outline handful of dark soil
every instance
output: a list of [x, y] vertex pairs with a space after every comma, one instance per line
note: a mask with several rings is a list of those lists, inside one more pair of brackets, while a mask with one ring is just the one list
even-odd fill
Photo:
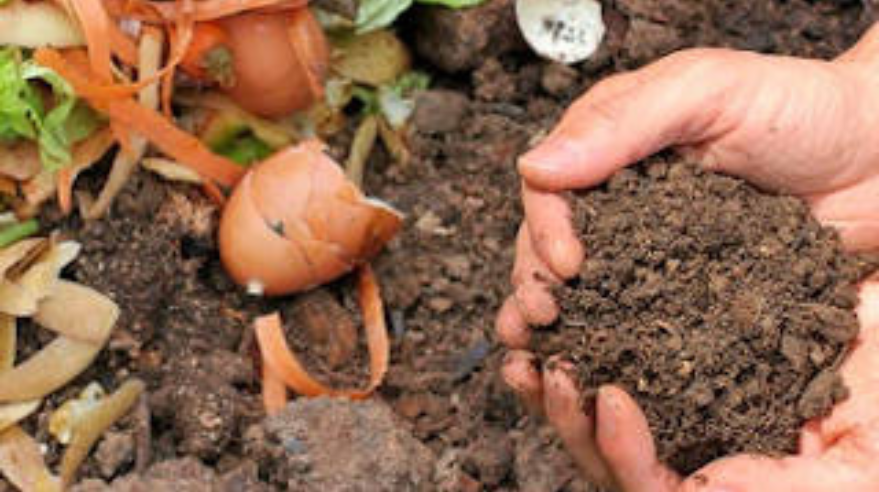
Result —
[[847, 396], [837, 370], [858, 330], [856, 284], [876, 266], [867, 259], [843, 253], [837, 233], [818, 224], [799, 199], [766, 194], [740, 180], [703, 171], [676, 158], [659, 156], [634, 168], [621, 171], [605, 185], [576, 195], [571, 203], [589, 255], [577, 279], [557, 292], [563, 312], [558, 325], [537, 335], [537, 352], [543, 355], [561, 354], [575, 363], [579, 385], [586, 393], [604, 383], [617, 383], [629, 391], [643, 407], [656, 439], [660, 457], [680, 472], [688, 473], [719, 457], [738, 452], [777, 454], [795, 451], [799, 429], [807, 419], [827, 414], [835, 402]]

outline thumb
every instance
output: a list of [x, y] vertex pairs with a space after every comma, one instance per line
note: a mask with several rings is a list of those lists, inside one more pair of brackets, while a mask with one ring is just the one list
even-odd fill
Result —
[[876, 62], [879, 55], [879, 23], [869, 29], [854, 46], [837, 58], [837, 60], [845, 62]]
[[541, 144], [520, 158], [519, 171], [530, 185], [544, 190], [555, 191], [593, 186], [604, 181], [619, 169], [672, 145], [701, 143], [720, 128], [712, 128], [724, 109], [723, 103], [741, 75], [741, 66], [757, 55], [712, 49], [699, 49], [679, 52], [640, 70], [606, 80], [585, 94], [569, 108], [558, 125]]
[[876, 473], [868, 473], [872, 465], [871, 461], [864, 461], [862, 470], [852, 466], [853, 460], [840, 459], [793, 457], [781, 459], [773, 459], [759, 456], [741, 455], [718, 461], [701, 470], [685, 481], [681, 488], [681, 492], [758, 492], [762, 491], [783, 492], [821, 492], [834, 491], [857, 492], [869, 492], [877, 490]]

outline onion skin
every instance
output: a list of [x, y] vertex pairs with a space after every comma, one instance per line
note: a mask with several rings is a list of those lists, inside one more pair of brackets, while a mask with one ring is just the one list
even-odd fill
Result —
[[323, 145], [315, 140], [279, 152], [254, 167], [235, 189], [224, 210], [219, 227], [220, 255], [226, 270], [237, 283], [244, 286], [258, 284], [265, 295], [285, 295], [310, 289], [336, 279], [372, 258], [399, 230], [402, 224], [402, 216], [390, 207], [365, 197], [354, 184], [347, 179], [340, 167], [323, 152]]
[[235, 84], [225, 90], [235, 102], [248, 111], [266, 117], [281, 117], [300, 109], [304, 109], [323, 97], [323, 82], [328, 71], [329, 61], [329, 47], [319, 23], [306, 7], [291, 11], [279, 12], [255, 12], [236, 15], [223, 20], [220, 24], [229, 36], [229, 46], [232, 52], [235, 76]]

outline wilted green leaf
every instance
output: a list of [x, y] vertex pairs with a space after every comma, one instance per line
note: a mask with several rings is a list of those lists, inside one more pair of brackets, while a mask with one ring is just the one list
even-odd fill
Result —
[[378, 92], [378, 105], [381, 113], [392, 128], [398, 129], [404, 126], [414, 111], [415, 107], [415, 96], [418, 92], [428, 88], [430, 81], [429, 76], [422, 72], [413, 71], [405, 74], [400, 77], [392, 84], [381, 87]]
[[477, 6], [484, 2], [486, 0], [417, 0], [417, 3], [442, 5], [451, 8], [456, 9]]
[[[71, 160], [70, 148], [73, 143], [91, 134], [99, 125], [96, 117], [90, 117], [87, 108], [76, 111], [77, 99], [69, 83], [53, 71], [23, 58], [19, 50], [8, 48], [0, 50], [0, 140], [9, 141], [23, 138], [35, 141], [38, 145], [42, 163], [46, 168], [54, 170], [69, 164]], [[44, 85], [52, 92], [52, 108], [47, 111], [37, 87], [38, 83]]]
[[273, 151], [270, 146], [250, 132], [246, 133], [212, 148], [214, 152], [227, 157], [234, 162], [246, 166], [263, 159], [271, 155]]
[[482, 3], [486, 0], [413, 0], [378, 0], [362, 0], [359, 6], [355, 24], [357, 33], [364, 33], [383, 28], [390, 25], [415, 2], [426, 4], [439, 5], [454, 9], [472, 7]]
[[355, 21], [357, 33], [362, 34], [386, 27], [390, 25], [404, 12], [412, 5], [413, 0], [363, 0], [359, 5], [356, 21]]

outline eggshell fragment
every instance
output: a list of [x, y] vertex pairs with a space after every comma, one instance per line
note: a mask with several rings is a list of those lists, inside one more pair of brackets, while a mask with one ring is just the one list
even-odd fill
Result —
[[567, 64], [577, 63], [590, 57], [598, 49], [606, 31], [603, 21], [601, 4], [596, 0], [517, 0], [516, 5], [517, 22], [526, 41], [539, 55], [552, 60]]
[[253, 168], [235, 189], [224, 210], [220, 225], [219, 240], [221, 258], [227, 271], [237, 283], [243, 286], [259, 284], [266, 295], [284, 295], [309, 289], [333, 280], [372, 259], [402, 226], [402, 215], [389, 206], [365, 197], [353, 183], [348, 180], [338, 165], [324, 153], [322, 143], [310, 141], [279, 152]]

